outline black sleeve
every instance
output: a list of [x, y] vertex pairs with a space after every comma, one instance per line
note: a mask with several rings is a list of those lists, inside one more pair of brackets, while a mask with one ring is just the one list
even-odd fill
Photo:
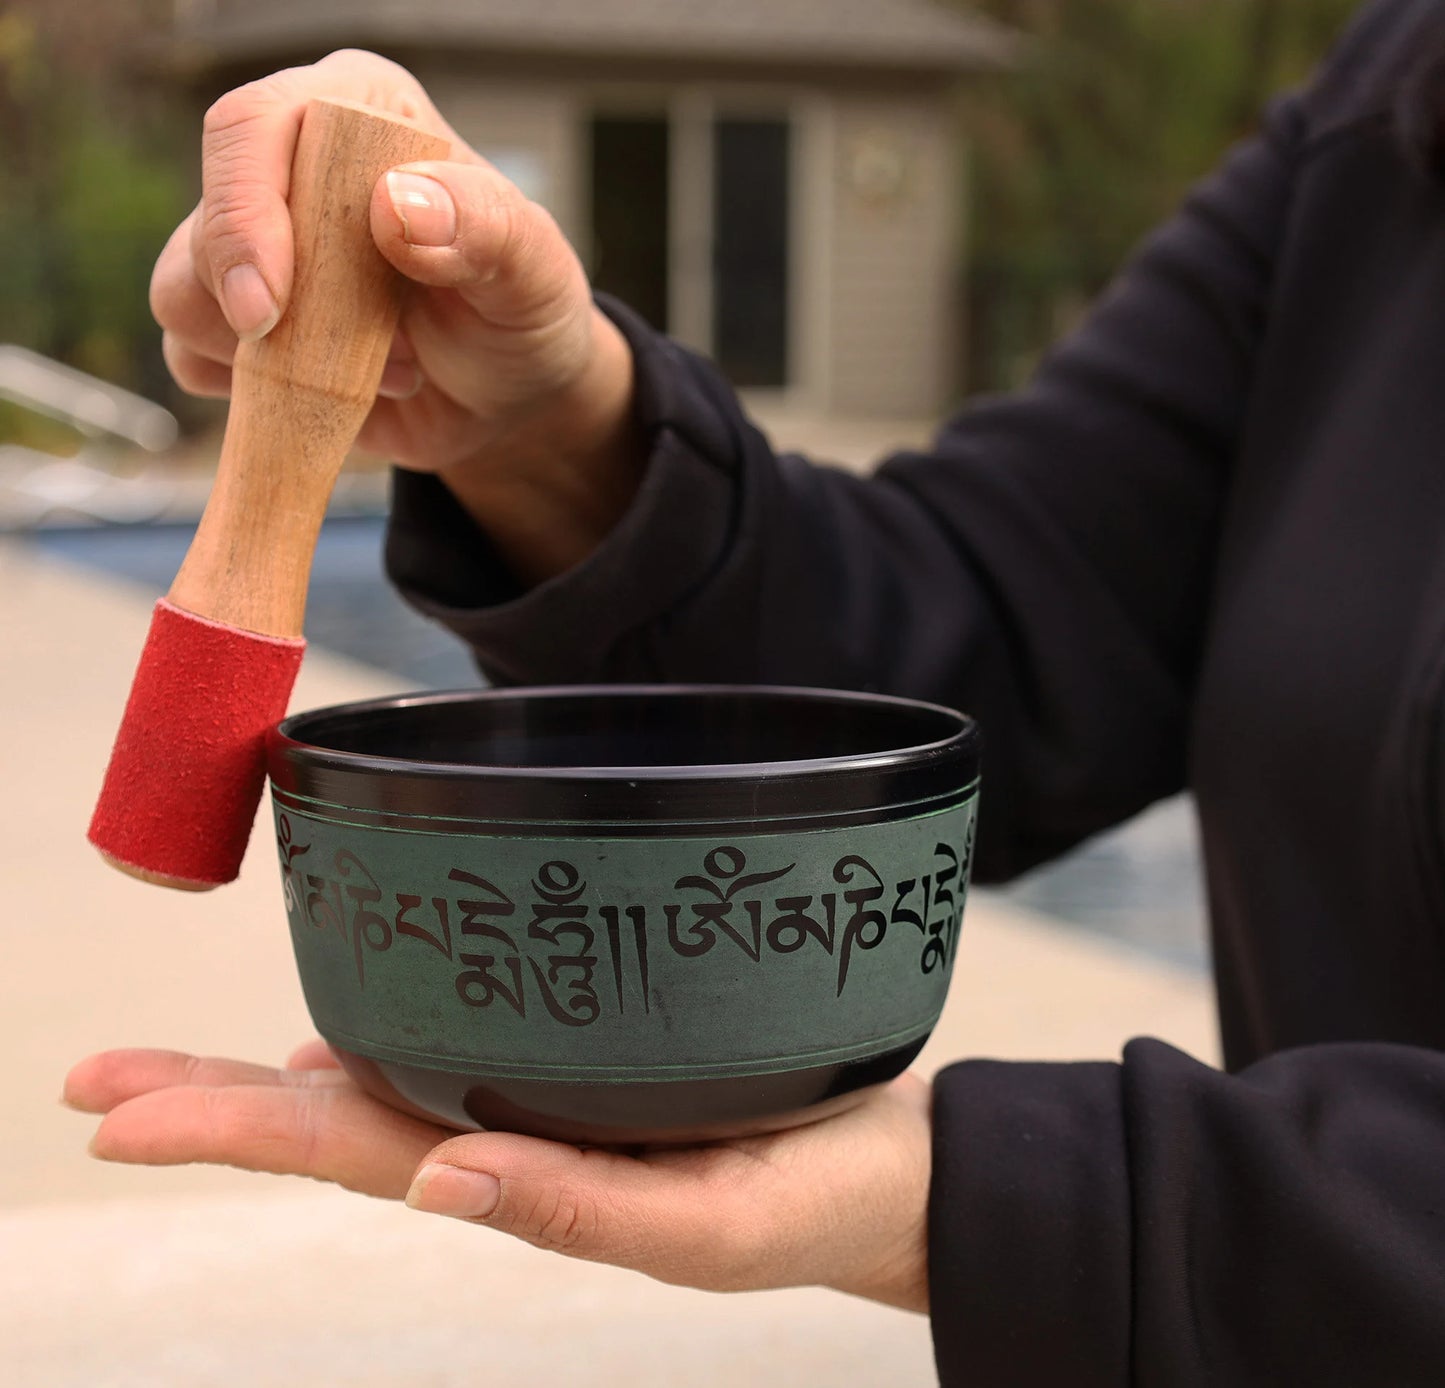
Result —
[[977, 869], [983, 880], [1017, 873], [1182, 786], [1185, 733], [1223, 491], [1241, 421], [1301, 136], [1301, 114], [1285, 103], [1262, 136], [1240, 150], [1145, 247], [1078, 332], [1051, 356], [1027, 391], [965, 410], [941, 429], [931, 453], [897, 455], [867, 480], [773, 452], [714, 369], [611, 304], [605, 305], [629, 338], [637, 361], [640, 419], [652, 452], [641, 495], [606, 544], [575, 570], [521, 595], [485, 540], [433, 478], [398, 472], [388, 553], [390, 572], [409, 599], [470, 642], [486, 672], [505, 682], [647, 679], [805, 684], [889, 691], [946, 702], [976, 715], [984, 729], [987, 798]]
[[[400, 474], [389, 564], [409, 596], [472, 643], [484, 668], [506, 680], [662, 678], [810, 683], [890, 690], [951, 702], [978, 715], [988, 739], [979, 877], [1013, 874], [1176, 788], [1218, 526], [1298, 170], [1310, 145], [1309, 100], [1287, 101], [1147, 245], [1074, 337], [1052, 354], [1026, 392], [967, 410], [943, 428], [931, 453], [895, 457], [868, 481], [774, 454], [712, 369], [612, 306], [638, 357], [640, 417], [652, 450], [643, 492], [610, 541], [575, 571], [523, 595], [434, 481]], [[1140, 1041], [1115, 1065], [962, 1063], [937, 1077], [930, 1225], [931, 1317], [943, 1383], [965, 1386], [1408, 1388], [1445, 1381], [1445, 1056], [1383, 1045], [1321, 1047], [1282, 1054], [1228, 1077], [1155, 1042]], [[1371, 12], [1374, 26], [1431, 6], [1399, 0]]]
[[1224, 1075], [1156, 1041], [1135, 1041], [1119, 1066], [971, 1062], [951, 1067], [935, 1081], [935, 1155], [930, 1217], [932, 1333], [945, 1385], [1202, 1388], [1435, 1388], [1445, 1373], [1445, 1055], [1373, 1044], [1322, 1046], [1281, 1053], [1234, 1076]]

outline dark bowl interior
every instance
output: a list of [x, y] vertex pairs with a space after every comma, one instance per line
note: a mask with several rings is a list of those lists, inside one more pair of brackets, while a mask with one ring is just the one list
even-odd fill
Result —
[[320, 748], [363, 756], [477, 768], [546, 769], [585, 768], [602, 770], [675, 768], [694, 773], [701, 767], [772, 764], [776, 770], [818, 770], [801, 764], [880, 756], [907, 757], [918, 749], [959, 737], [963, 725], [958, 715], [932, 705], [844, 694], [758, 689], [604, 689], [451, 695], [387, 701], [297, 716], [285, 725], [290, 735]]
[[647, 825], [678, 821], [725, 826], [785, 817], [798, 829], [844, 815], [869, 823], [884, 809], [956, 795], [961, 770], [976, 775], [977, 735], [973, 723], [948, 709], [911, 701], [848, 693], [771, 688], [618, 686], [458, 693], [395, 698], [301, 714], [286, 720], [272, 739], [270, 771], [276, 785], [325, 802], [384, 813], [471, 819], [482, 825]]
[[[307, 831], [328, 854], [360, 854], [383, 894], [372, 906], [385, 922], [396, 901], [427, 896], [408, 876], [413, 860], [463, 844], [488, 862], [510, 853], [526, 864], [504, 883], [517, 904], [505, 923], [520, 959], [527, 946], [526, 884], [541, 856], [574, 857], [596, 883], [628, 852], [658, 856], [658, 881], [627, 900], [669, 892], [698, 876], [670, 865], [721, 851], [802, 864], [827, 829], [897, 836], [970, 800], [977, 772], [977, 735], [969, 720], [940, 707], [873, 696], [771, 688], [603, 687], [410, 696], [306, 713], [289, 718], [271, 737], [270, 766], [283, 846]], [[318, 1025], [357, 1082], [391, 1105], [461, 1128], [494, 1127], [589, 1142], [682, 1141], [766, 1130], [822, 1116], [904, 1070], [927, 1037], [890, 1030], [873, 1045], [848, 1045], [798, 1064], [728, 1075], [722, 1048], [690, 1075], [686, 1066], [638, 1078], [615, 1069], [600, 1025], [582, 1064], [575, 1045], [555, 1079], [547, 1074], [548, 1018], [536, 1003], [525, 1016], [539, 1053], [511, 1052], [513, 1074], [494, 1062], [485, 1033], [478, 1030], [474, 1069], [451, 1052], [444, 1064], [366, 1043], [362, 1029], [328, 1025], [328, 1008], [346, 984], [342, 967], [323, 980], [298, 946], [298, 961]], [[626, 1025], [657, 1025], [659, 1014], [718, 1012], [718, 1033], [770, 1026], [768, 1015], [739, 1019], [733, 972], [711, 985], [696, 962], [686, 983], [665, 982], [669, 938], [655, 910], [646, 923], [655, 1006]], [[749, 960], [715, 956], [727, 969], [798, 968], [792, 935], [780, 936], [787, 960], [767, 955], [758, 914]], [[418, 985], [418, 1014], [436, 1012], [438, 984]], [[814, 961], [826, 973], [841, 937], [830, 906], [827, 956]], [[309, 949], [322, 937], [314, 920], [292, 928]], [[765, 1006], [774, 1018], [793, 1004], [781, 993]], [[605, 952], [600, 929], [588, 938], [589, 959]], [[657, 1046], [677, 1046], [677, 1032], [661, 1028]], [[613, 938], [619, 1005], [625, 992]], [[444, 880], [441, 866], [426, 881]]]

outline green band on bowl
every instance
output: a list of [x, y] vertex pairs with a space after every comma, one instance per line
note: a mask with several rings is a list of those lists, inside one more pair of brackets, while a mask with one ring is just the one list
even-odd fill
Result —
[[286, 906], [307, 1003], [320, 1030], [356, 1054], [470, 1073], [600, 1082], [769, 1073], [796, 1064], [853, 1058], [927, 1034], [941, 1009], [950, 976], [972, 854], [977, 792], [951, 808], [914, 818], [844, 828], [757, 834], [740, 824], [728, 837], [514, 837], [394, 830], [331, 820], [288, 803], [274, 806]]

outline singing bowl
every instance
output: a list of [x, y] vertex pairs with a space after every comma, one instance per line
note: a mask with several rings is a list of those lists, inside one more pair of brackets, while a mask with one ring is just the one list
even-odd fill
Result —
[[840, 1110], [905, 1069], [928, 1038], [945, 1000], [967, 887], [977, 806], [978, 736], [971, 720], [940, 706], [875, 695], [764, 687], [602, 686], [425, 694], [338, 706], [288, 717], [270, 736], [269, 769], [286, 907], [305, 998], [317, 1027], [357, 1083], [390, 1105], [458, 1129], [502, 1129], [589, 1143], [683, 1142], [778, 1129]]

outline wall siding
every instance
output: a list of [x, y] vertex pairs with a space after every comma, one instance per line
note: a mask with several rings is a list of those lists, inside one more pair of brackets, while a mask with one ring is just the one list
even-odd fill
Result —
[[828, 404], [850, 414], [932, 416], [948, 402], [956, 379], [952, 348], [959, 339], [960, 296], [956, 292], [961, 205], [961, 172], [946, 99], [939, 97], [839, 95], [836, 103], [833, 148], [830, 340]]
[[[934, 417], [954, 392], [961, 297], [956, 291], [960, 251], [961, 165], [947, 98], [936, 93], [814, 91], [799, 108], [811, 113], [800, 125], [797, 145], [799, 192], [794, 204], [802, 225], [825, 233], [821, 267], [810, 263], [809, 236], [798, 247], [794, 262], [795, 389], [824, 408], [852, 416]], [[535, 160], [546, 185], [542, 199], [586, 258], [589, 238], [585, 115], [599, 99], [607, 105], [606, 83], [587, 90], [562, 80], [505, 81], [471, 72], [462, 64], [438, 62], [434, 67], [418, 64], [417, 72], [460, 134], [481, 150], [524, 151]], [[901, 177], [895, 190], [882, 192], [858, 172], [859, 161], [876, 169], [880, 153], [899, 156]], [[820, 163], [807, 171], [801, 165], [810, 156]]]
[[571, 89], [559, 83], [503, 81], [450, 66], [435, 68], [418, 64], [417, 73], [441, 111], [458, 133], [483, 155], [495, 154], [499, 157], [521, 154], [534, 163], [541, 182], [538, 200], [548, 208], [570, 239], [584, 247], [587, 229], [584, 133]]

